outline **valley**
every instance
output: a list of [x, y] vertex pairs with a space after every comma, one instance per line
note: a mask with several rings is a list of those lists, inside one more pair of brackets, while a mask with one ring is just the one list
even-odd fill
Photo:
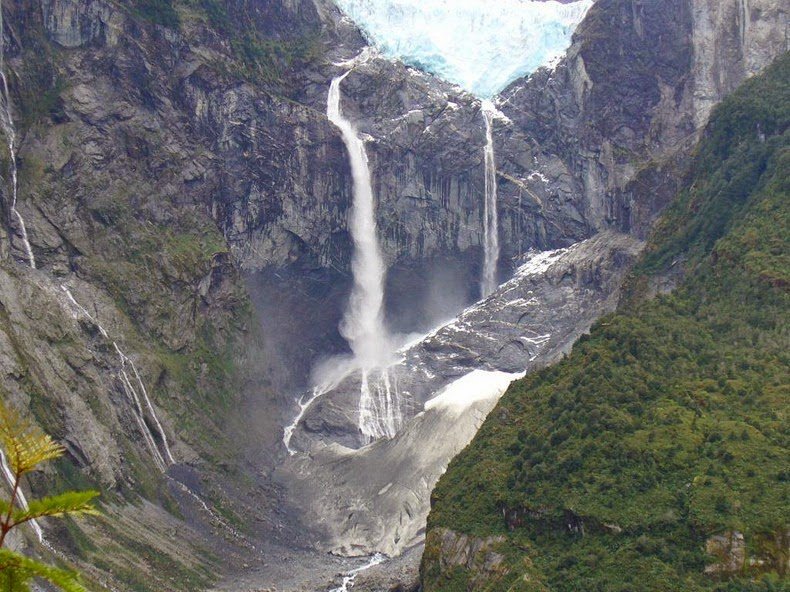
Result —
[[[611, 523], [626, 531], [623, 554], [638, 573], [650, 561], [673, 585], [708, 590], [701, 550], [712, 537], [745, 531], [749, 544], [781, 550], [752, 555], [770, 566], [783, 561], [782, 486], [773, 485], [775, 463], [756, 460], [754, 484], [771, 482], [769, 499], [745, 498], [690, 506], [700, 522], [634, 518], [645, 504], [665, 509], [663, 499], [624, 489], [628, 522], [605, 504], [605, 489], [578, 490], [605, 465], [605, 446], [623, 430], [624, 459], [643, 437], [656, 439], [655, 459], [673, 437], [690, 464], [698, 462], [677, 433], [623, 428], [676, 410], [682, 427], [696, 412], [708, 441], [746, 431], [750, 444], [729, 451], [738, 462], [782, 456], [780, 411], [753, 414], [753, 405], [775, 410], [783, 406], [783, 327], [732, 301], [761, 302], [776, 320], [787, 305], [784, 272], [786, 180], [781, 176], [787, 108], [787, 9], [777, 0], [603, 0], [504, 2], [479, 14], [471, 0], [448, 11], [446, 4], [312, 0], [2, 0], [2, 219], [0, 238], [0, 395], [24, 411], [66, 448], [65, 457], [26, 484], [32, 493], [87, 485], [102, 491], [102, 517], [58, 523], [45, 518], [40, 533], [15, 541], [17, 548], [76, 567], [90, 590], [283, 590], [302, 591], [619, 589], [624, 580], [601, 549]], [[655, 340], [662, 336], [701, 357], [684, 365], [699, 383], [683, 386], [699, 409], [655, 393], [677, 388], [671, 360]], [[638, 332], [638, 343], [629, 350], [650, 395], [641, 406], [604, 378]], [[595, 533], [579, 544], [543, 525], [567, 519]], [[667, 529], [702, 528], [710, 537], [653, 536], [659, 522]], [[752, 360], [717, 379], [718, 355]], [[704, 470], [717, 492], [735, 478]], [[736, 177], [756, 190], [706, 183]], [[655, 545], [687, 557], [680, 568]], [[729, 391], [759, 398], [740, 408]], [[583, 552], [596, 556], [594, 576], [585, 571]], [[671, 479], [696, 479], [671, 464]], [[738, 157], [754, 164], [754, 170], [734, 169]], [[588, 470], [586, 450], [602, 463]]]

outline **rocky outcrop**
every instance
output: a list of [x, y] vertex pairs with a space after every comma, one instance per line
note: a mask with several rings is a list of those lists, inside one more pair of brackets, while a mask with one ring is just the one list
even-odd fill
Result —
[[[497, 550], [505, 541], [505, 537], [499, 536], [480, 538], [467, 535], [443, 528], [431, 530], [427, 538], [423, 565], [422, 569], [432, 569], [431, 577], [434, 581], [450, 583], [460, 572], [470, 572], [476, 574], [467, 583], [469, 590], [483, 590], [490, 586], [509, 574], [512, 568], [508, 565], [502, 552]], [[532, 592], [545, 592], [549, 589], [541, 581], [540, 577], [532, 573], [532, 561], [525, 555], [523, 561], [520, 588]]]
[[[305, 524], [316, 529], [319, 549], [346, 555], [365, 555], [378, 551], [393, 556], [423, 542], [425, 522], [430, 506], [430, 493], [451, 459], [467, 445], [512, 379], [558, 360], [599, 316], [615, 309], [622, 277], [641, 249], [641, 243], [631, 237], [608, 232], [567, 249], [531, 254], [513, 277], [489, 297], [400, 352], [401, 359], [388, 370], [388, 379], [400, 404], [401, 424], [397, 435], [369, 444], [359, 430], [360, 377], [352, 373], [307, 408], [289, 443], [292, 448], [310, 452], [289, 457], [274, 475], [288, 492], [287, 503], [299, 511]], [[369, 384], [375, 385], [376, 375], [369, 375]]]
[[501, 186], [502, 200], [513, 205], [526, 189], [538, 196], [553, 221], [565, 210], [566, 216], [594, 229], [613, 228], [643, 236], [666, 201], [653, 201], [647, 196], [622, 195], [623, 189], [646, 164], [666, 162], [679, 152], [687, 154], [708, 118], [711, 108], [747, 77], [760, 71], [786, 49], [787, 10], [775, 1], [710, 3], [703, 1], [636, 2], [629, 0], [599, 0], [577, 31], [567, 56], [554, 71], [539, 71], [528, 80], [515, 83], [502, 94], [502, 111], [512, 120], [514, 133], [502, 138], [497, 148], [503, 159], [500, 168], [517, 182]]
[[722, 535], [717, 535], [710, 538], [706, 541], [706, 553], [714, 558], [718, 561], [705, 567], [705, 573], [712, 575], [717, 575], [736, 574], [742, 572], [746, 564], [746, 545], [744, 536], [741, 532], [733, 531]]
[[705, 551], [712, 561], [703, 570], [713, 578], [722, 579], [740, 576], [745, 574], [756, 575], [773, 572], [785, 577], [790, 569], [790, 532], [783, 527], [771, 532], [762, 532], [751, 537], [748, 543], [743, 533], [736, 530], [729, 531], [709, 537], [705, 543]]
[[[449, 384], [475, 370], [482, 370], [515, 374], [532, 371], [554, 361], [566, 353], [574, 342], [601, 315], [614, 310], [622, 277], [641, 250], [641, 242], [626, 235], [607, 232], [566, 249], [528, 253], [513, 277], [488, 298], [466, 309], [454, 320], [432, 330], [418, 342], [398, 352], [399, 360], [387, 369], [387, 378], [398, 397], [400, 415], [404, 424], [423, 409], [424, 404]], [[307, 449], [318, 443], [336, 442], [355, 449], [367, 443], [358, 428], [360, 377], [358, 373], [351, 372], [318, 398], [306, 412], [293, 437], [294, 446]], [[372, 373], [367, 380], [372, 384], [383, 379]]]

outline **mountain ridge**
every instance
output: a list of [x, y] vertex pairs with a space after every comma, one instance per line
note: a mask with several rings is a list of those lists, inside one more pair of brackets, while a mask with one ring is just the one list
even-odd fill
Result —
[[[494, 409], [471, 445], [454, 460], [434, 491], [422, 573], [425, 590], [668, 590], [768, 590], [786, 583], [787, 524], [783, 514], [790, 493], [779, 461], [788, 451], [779, 411], [787, 400], [786, 323], [781, 319], [788, 306], [788, 146], [790, 59], [786, 54], [763, 74], [749, 81], [716, 108], [691, 163], [681, 192], [659, 222], [630, 277], [619, 312], [601, 319], [561, 363], [515, 383]], [[648, 281], [678, 264], [686, 270], [673, 291], [646, 300]]]

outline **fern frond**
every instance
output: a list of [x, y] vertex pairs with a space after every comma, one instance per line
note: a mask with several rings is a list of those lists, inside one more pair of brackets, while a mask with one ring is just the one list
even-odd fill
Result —
[[99, 510], [91, 503], [99, 495], [98, 491], [90, 491], [70, 492], [30, 501], [27, 509], [18, 509], [13, 512], [13, 523], [17, 525], [28, 521], [45, 517], [55, 517], [69, 515], [99, 515]]
[[60, 457], [66, 451], [62, 446], [54, 442], [50, 436], [45, 433], [37, 426], [1, 401], [0, 402], [0, 444], [5, 450], [9, 466], [14, 473], [20, 475], [33, 470], [41, 463]]
[[23, 591], [29, 591], [29, 585], [34, 578], [42, 578], [55, 585], [65, 592], [87, 592], [80, 582], [77, 574], [69, 571], [48, 566], [18, 553], [5, 549], [0, 548], [0, 590]]

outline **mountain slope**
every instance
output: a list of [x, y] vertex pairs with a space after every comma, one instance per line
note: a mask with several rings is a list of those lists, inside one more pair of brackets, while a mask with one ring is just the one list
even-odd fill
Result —
[[[790, 278], [789, 188], [790, 59], [786, 54], [764, 75], [748, 82], [717, 109], [694, 157], [682, 190], [656, 229], [641, 263], [635, 268], [619, 312], [600, 321], [563, 362], [512, 385], [470, 446], [453, 461], [435, 490], [422, 572], [425, 590], [764, 590], [786, 588], [788, 545], [786, 509], [788, 496], [786, 409], [789, 395], [787, 320]], [[660, 285], [678, 284], [674, 292], [646, 300]]]

